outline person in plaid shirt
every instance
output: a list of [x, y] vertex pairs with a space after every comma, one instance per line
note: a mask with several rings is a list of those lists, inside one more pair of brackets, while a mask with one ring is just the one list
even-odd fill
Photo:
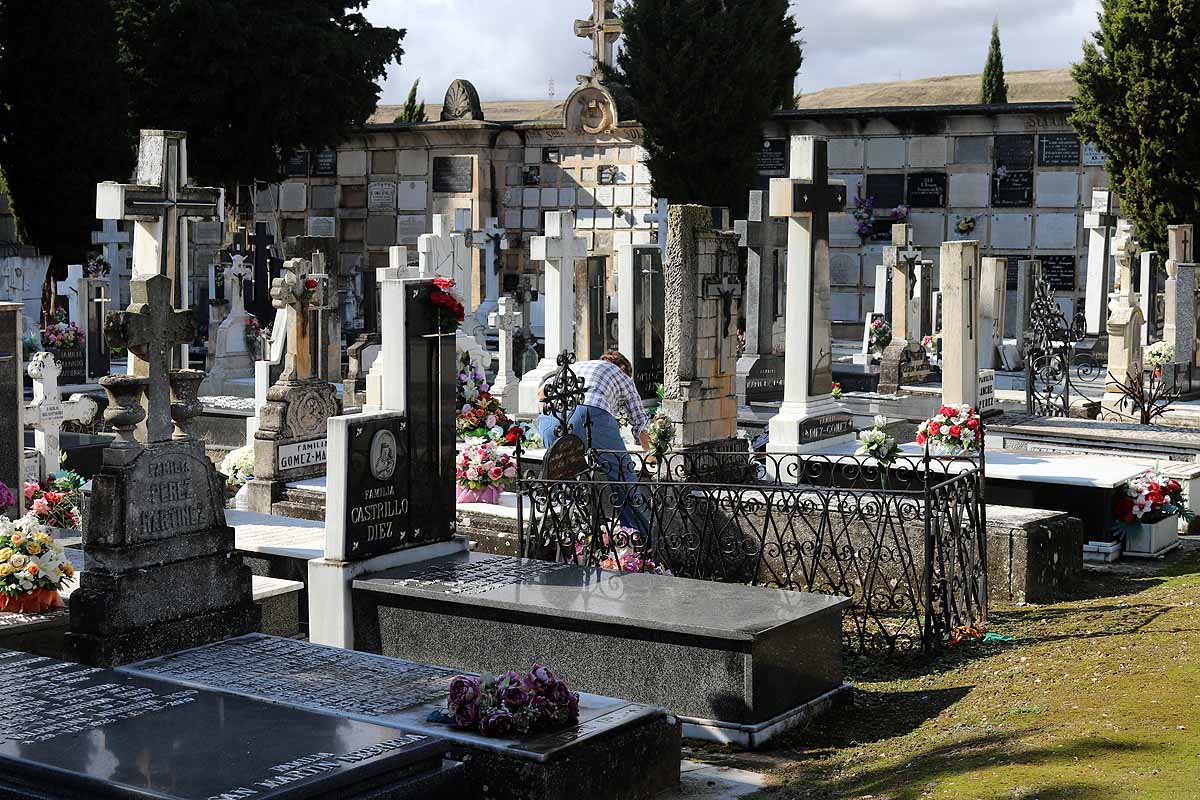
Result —
[[[621, 521], [623, 525], [645, 531], [647, 526], [644, 516], [633, 506], [638, 505], [631, 495], [638, 479], [638, 472], [621, 435], [618, 417], [622, 411], [647, 454], [651, 450], [648, 435], [649, 419], [632, 376], [632, 366], [624, 355], [614, 351], [605, 354], [601, 359], [578, 363], [571, 368], [584, 384], [584, 396], [570, 419], [571, 432], [588, 444], [588, 424], [590, 420], [591, 447], [599, 451], [613, 451], [600, 456], [599, 463], [611, 481], [621, 481], [632, 485], [621, 510]], [[543, 413], [539, 419], [539, 428], [547, 449], [557, 440], [559, 420]]]

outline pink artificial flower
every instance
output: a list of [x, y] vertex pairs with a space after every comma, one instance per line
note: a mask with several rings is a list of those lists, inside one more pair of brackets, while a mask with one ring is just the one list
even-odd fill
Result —
[[49, 503], [43, 498], [38, 498], [32, 502], [32, 511], [39, 516], [49, 515], [51, 509]]
[[23, 492], [26, 500], [32, 500], [35, 494], [40, 487], [38, 483], [34, 481], [27, 481], [24, 485]]

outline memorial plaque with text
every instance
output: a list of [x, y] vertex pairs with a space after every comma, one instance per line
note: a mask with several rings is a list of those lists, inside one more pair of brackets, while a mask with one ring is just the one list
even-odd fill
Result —
[[1029, 257], [1024, 255], [1010, 255], [1003, 256], [1006, 260], [1006, 291], [1015, 291], [1018, 289], [1019, 267], [1019, 262], [1023, 260], [1028, 260]]
[[839, 437], [853, 432], [853, 420], [848, 414], [833, 413], [804, 420], [801, 424], [800, 437], [800, 444], [808, 444]]
[[871, 174], [866, 177], [866, 185], [865, 192], [866, 196], [874, 198], [874, 208], [878, 211], [886, 211], [904, 204], [905, 200], [905, 176], [892, 174]]
[[1044, 167], [1063, 167], [1080, 165], [1080, 139], [1078, 134], [1072, 133], [1064, 134], [1043, 134], [1039, 137], [1038, 160], [1038, 165]]
[[746, 403], [766, 403], [782, 401], [784, 395], [785, 379], [785, 360], [783, 356], [765, 355], [759, 357], [750, 370], [746, 380]]
[[216, 509], [224, 507], [223, 498], [214, 497], [209, 470], [188, 447], [168, 443], [148, 446], [137, 458], [132, 475], [127, 480], [127, 485], [137, 487], [137, 491], [129, 491], [125, 512], [126, 538], [129, 543], [146, 542], [207, 530], [218, 524]]
[[946, 203], [948, 176], [944, 173], [913, 173], [908, 176], [908, 205], [912, 208], [944, 208]]
[[1085, 142], [1083, 146], [1083, 166], [1105, 166], [1107, 159], [1106, 154], [1093, 144]]
[[550, 481], [567, 480], [572, 480], [588, 469], [585, 455], [586, 449], [583, 441], [573, 433], [567, 433], [556, 440], [552, 446], [547, 450], [543, 463], [543, 478]]
[[371, 723], [168, 682], [0, 649], [0, 685], [9, 696], [19, 698], [29, 713], [10, 715], [0, 730], [0, 763], [9, 797], [148, 798], [249, 798], [354, 797], [365, 782], [403, 787], [411, 777], [437, 774], [447, 747], [440, 739]]
[[393, 182], [373, 182], [368, 185], [368, 210], [375, 210], [394, 211], [397, 206], [397, 184]]
[[1044, 278], [1055, 291], [1074, 291], [1076, 287], [1076, 274], [1077, 258], [1072, 255], [1038, 255], [1034, 257], [1041, 260]]
[[1030, 134], [1016, 134], [1014, 135], [997, 135], [994, 140], [993, 155], [994, 162], [997, 167], [1002, 166], [1010, 171], [1031, 169], [1033, 165], [1034, 149], [1034, 136]]
[[336, 151], [331, 148], [325, 148], [316, 154], [313, 172], [314, 175], [324, 177], [336, 176], [337, 172], [337, 158]]
[[363, 421], [349, 423], [344, 465], [347, 471], [344, 507], [345, 552], [348, 559], [359, 560], [402, 548], [409, 543], [411, 533], [410, 522], [411, 475], [409, 471], [409, 442], [407, 420], [404, 414], [370, 414]]
[[292, 153], [287, 162], [285, 169], [285, 173], [287, 177], [308, 177], [310, 169], [310, 153], [306, 150], [299, 150]]
[[64, 349], [48, 348], [59, 363], [62, 370], [58, 379], [60, 386], [74, 386], [88, 383], [86, 356], [84, 346], [79, 344], [78, 346]]
[[1002, 177], [994, 177], [992, 181], [992, 206], [997, 207], [1031, 207], [1033, 202], [1033, 172], [1010, 172]]
[[433, 162], [433, 193], [468, 193], [474, 191], [474, 158], [470, 156], [449, 156], [447, 157], [434, 157]]
[[760, 175], [783, 176], [787, 175], [787, 139], [780, 138], [776, 139], [764, 139], [757, 158], [757, 170]]

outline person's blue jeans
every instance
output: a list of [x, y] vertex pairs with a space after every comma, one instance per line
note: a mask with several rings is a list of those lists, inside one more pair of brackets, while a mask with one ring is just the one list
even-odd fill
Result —
[[[637, 491], [638, 473], [633, 460], [629, 455], [617, 421], [611, 413], [598, 407], [579, 405], [570, 418], [570, 431], [580, 438], [585, 444], [589, 445], [588, 424], [590, 416], [590, 447], [598, 451], [617, 451], [602, 453], [598, 458], [599, 465], [610, 481], [626, 484], [621, 496], [613, 499], [621, 504], [620, 523], [648, 535], [650, 525], [640, 508], [641, 496]], [[543, 414], [539, 417], [538, 426], [547, 450], [559, 437], [557, 430], [560, 422], [557, 418]]]

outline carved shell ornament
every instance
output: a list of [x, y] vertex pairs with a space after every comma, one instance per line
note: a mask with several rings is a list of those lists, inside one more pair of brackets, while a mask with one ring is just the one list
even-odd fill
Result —
[[457, 79], [450, 84], [445, 97], [440, 117], [442, 121], [465, 120], [483, 120], [484, 118], [478, 93], [474, 86], [468, 81], [461, 79]]

